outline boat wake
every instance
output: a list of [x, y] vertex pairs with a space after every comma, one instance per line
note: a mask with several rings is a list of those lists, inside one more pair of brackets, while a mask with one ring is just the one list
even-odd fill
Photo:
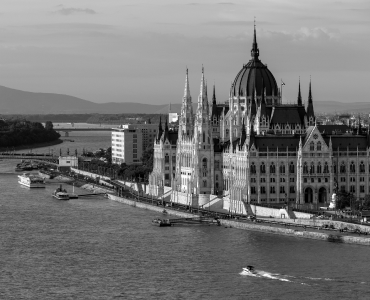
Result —
[[313, 285], [317, 285], [321, 283], [337, 282], [351, 284], [366, 284], [366, 282], [360, 282], [340, 279], [315, 277], [296, 276], [279, 274], [280, 273], [272, 273], [261, 270], [254, 269], [253, 272], [248, 272], [244, 270], [238, 274], [245, 276], [249, 276], [259, 278], [265, 278], [273, 280], [279, 280], [279, 281], [295, 283], [309, 286]]

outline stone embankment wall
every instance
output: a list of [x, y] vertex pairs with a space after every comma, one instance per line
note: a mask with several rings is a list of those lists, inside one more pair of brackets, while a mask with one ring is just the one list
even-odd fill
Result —
[[71, 168], [71, 171], [75, 173], [95, 179], [98, 177], [101, 179], [106, 180], [110, 180], [110, 177], [104, 176], [89, 172], [80, 170], [75, 168]]
[[370, 235], [370, 226], [355, 224], [344, 222], [328, 220], [316, 219], [277, 219], [272, 218], [267, 220], [287, 223], [292, 224], [304, 225], [309, 226], [316, 226], [320, 227], [325, 225], [332, 226], [337, 229], [342, 229], [346, 228], [349, 230], [354, 230], [358, 229], [362, 232], [366, 232]]
[[[240, 222], [232, 220], [220, 219], [221, 225], [228, 226], [240, 229], [257, 231], [275, 234], [285, 235], [306, 238], [322, 240], [333, 242], [344, 243], [358, 244], [365, 245], [370, 245], [370, 238], [359, 237], [353, 236], [346, 236], [333, 233], [333, 234], [318, 232], [307, 231], [291, 229], [265, 225], [261, 225], [257, 223], [247, 222]], [[152, 206], [152, 205], [135, 201], [126, 199], [112, 195], [108, 195], [109, 199], [140, 208], [146, 209], [159, 212], [162, 212], [164, 208], [160, 206]], [[166, 208], [168, 215], [187, 218], [195, 216], [192, 214], [174, 210]], [[280, 222], [283, 219], [279, 219]]]
[[258, 216], [263, 217], [281, 218], [283, 219], [292, 217], [297, 218], [305, 219], [309, 219], [313, 216], [312, 214], [293, 211], [290, 210], [289, 212], [285, 209], [273, 208], [258, 206], [251, 204], [250, 203], [250, 208], [253, 213]]

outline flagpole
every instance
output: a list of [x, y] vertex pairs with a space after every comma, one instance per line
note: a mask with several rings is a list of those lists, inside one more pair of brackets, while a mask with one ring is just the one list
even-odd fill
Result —
[[285, 86], [285, 84], [282, 80], [281, 78], [281, 94], [280, 92], [281, 99], [281, 103], [282, 105], [282, 100], [283, 88], [282, 88], [284, 84]]

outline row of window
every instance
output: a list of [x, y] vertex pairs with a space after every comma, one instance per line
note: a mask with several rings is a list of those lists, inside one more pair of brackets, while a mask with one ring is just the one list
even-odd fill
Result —
[[[276, 173], [276, 166], [273, 161], [269, 167], [269, 172], [272, 174]], [[286, 170], [286, 167], [284, 163], [281, 163], [279, 167], [279, 171], [281, 174], [285, 174]], [[257, 167], [256, 166], [253, 161], [250, 167], [250, 170], [251, 174], [256, 174]], [[266, 174], [266, 166], [264, 162], [262, 162], [260, 166], [260, 173], [264, 174], [265, 172]], [[289, 173], [292, 173], [292, 175], [295, 171], [295, 167], [293, 162], [292, 161], [289, 165]]]
[[[326, 183], [330, 180], [327, 178], [323, 178], [325, 179], [321, 178], [317, 178], [317, 182], [320, 183], [325, 181]], [[310, 182], [313, 183], [315, 182], [315, 178], [310, 178], [305, 177], [304, 179], [304, 183], [307, 183], [308, 181], [308, 179], [310, 179]]]
[[[275, 186], [270, 186], [270, 194], [274, 194], [277, 193], [276, 188]], [[279, 189], [279, 193], [282, 194], [286, 194], [285, 187], [286, 186], [280, 186]], [[264, 186], [260, 186], [260, 193], [262, 194], [266, 194], [266, 187]], [[256, 194], [257, 192], [257, 187], [253, 186], [251, 186], [251, 194]], [[289, 193], [295, 193], [295, 186], [290, 186], [289, 189]]]
[[306, 174], [312, 174], [316, 173], [318, 174], [325, 173], [329, 173], [329, 167], [327, 162], [326, 161], [323, 168], [320, 162], [319, 162], [315, 169], [315, 164], [312, 162], [310, 166], [310, 168], [308, 168], [308, 165], [306, 161], [303, 166], [303, 173]]

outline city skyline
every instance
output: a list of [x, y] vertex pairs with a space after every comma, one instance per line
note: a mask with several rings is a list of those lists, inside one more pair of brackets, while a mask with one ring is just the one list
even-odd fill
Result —
[[303, 100], [307, 101], [308, 85], [311, 76], [314, 101], [367, 102], [366, 86], [370, 73], [370, 64], [366, 55], [370, 49], [368, 38], [370, 21], [367, 16], [370, 10], [370, 5], [364, 1], [313, 1], [309, 3], [292, 1], [234, 1], [230, 2], [198, 1], [126, 1], [108, 0], [103, 2], [95, 1], [65, 1], [61, 4], [55, 1], [36, 0], [31, 3], [21, 0], [16, 2], [7, 0], [0, 11], [1, 22], [0, 29], [0, 85], [35, 92], [47, 92], [67, 94], [98, 103], [111, 102], [131, 102], [161, 104], [181, 102], [186, 68], [189, 67], [190, 93], [195, 100], [199, 93], [202, 63], [209, 88], [215, 83], [218, 103], [227, 100], [231, 82], [235, 79], [236, 71], [251, 59], [250, 52], [252, 46], [254, 17], [256, 17], [257, 37], [261, 60], [275, 74], [279, 87], [281, 79], [286, 84], [283, 88], [283, 103], [293, 103], [297, 100], [298, 82], [300, 76]]

